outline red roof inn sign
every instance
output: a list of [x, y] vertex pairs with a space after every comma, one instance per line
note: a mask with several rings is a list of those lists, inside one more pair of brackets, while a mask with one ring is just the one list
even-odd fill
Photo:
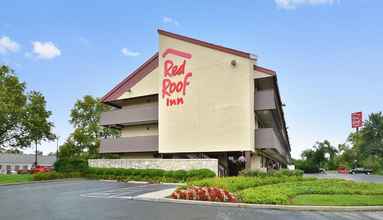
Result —
[[363, 119], [362, 112], [355, 112], [351, 114], [352, 118], [351, 116], [352, 120], [352, 128], [357, 128], [362, 127]]
[[164, 69], [163, 76], [164, 78], [162, 82], [162, 98], [166, 98], [166, 106], [180, 105], [184, 104], [184, 97], [188, 88], [190, 84], [190, 79], [188, 79], [192, 77], [192, 72], [187, 71], [187, 62], [192, 58], [192, 54], [174, 49], [169, 47], [162, 55], [163, 59], [169, 55], [172, 55], [181, 58], [183, 61], [180, 63], [176, 63], [170, 58], [165, 59], [164, 64]]

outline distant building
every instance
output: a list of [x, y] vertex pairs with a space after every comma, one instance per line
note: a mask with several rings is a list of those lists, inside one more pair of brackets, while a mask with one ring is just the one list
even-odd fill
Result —
[[[31, 154], [11, 154], [3, 153], [5, 154], [0, 154], [0, 173], [6, 173], [11, 171], [26, 170], [31, 169], [31, 168], [35, 161], [35, 155]], [[56, 156], [48, 156], [38, 155], [38, 165], [47, 166], [53, 166], [53, 165], [56, 160]]]

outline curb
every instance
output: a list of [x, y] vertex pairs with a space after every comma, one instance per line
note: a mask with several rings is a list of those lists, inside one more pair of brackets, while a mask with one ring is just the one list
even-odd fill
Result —
[[33, 184], [44, 183], [49, 183], [62, 182], [77, 181], [81, 180], [85, 180], [87, 179], [77, 178], [68, 178], [64, 179], [58, 179], [52, 180], [38, 181], [22, 182], [14, 183], [10, 183], [0, 184], [0, 187], [3, 186], [21, 185]]
[[307, 206], [285, 205], [279, 205], [259, 204], [237, 203], [233, 203], [213, 202], [207, 201], [185, 200], [181, 200], [166, 198], [150, 198], [137, 196], [131, 198], [132, 200], [141, 201], [157, 202], [166, 203], [172, 203], [188, 205], [198, 205], [202, 206], [223, 207], [239, 208], [262, 209], [276, 210], [289, 211], [314, 211], [331, 212], [335, 211], [340, 212], [359, 211], [357, 212], [374, 211], [383, 211], [383, 206]]

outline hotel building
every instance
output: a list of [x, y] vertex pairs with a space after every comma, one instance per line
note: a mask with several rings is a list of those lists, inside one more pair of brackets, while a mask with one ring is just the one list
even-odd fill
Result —
[[218, 171], [220, 175], [236, 175], [239, 169], [264, 170], [283, 168], [291, 162], [289, 138], [287, 132], [283, 109], [275, 71], [257, 65], [257, 58], [249, 53], [213, 44], [162, 30], [158, 30], [159, 44], [157, 52], [104, 96], [102, 102], [113, 107], [113, 110], [101, 114], [100, 125], [121, 129], [121, 137], [101, 139], [100, 154], [118, 154], [121, 158], [134, 159], [158, 158], [164, 160], [172, 158], [194, 159], [203, 158], [218, 158]]

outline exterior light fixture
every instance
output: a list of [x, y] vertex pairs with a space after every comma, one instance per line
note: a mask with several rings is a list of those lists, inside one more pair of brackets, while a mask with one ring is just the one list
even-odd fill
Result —
[[230, 63], [232, 67], [235, 67], [237, 65], [237, 61], [236, 60], [232, 60]]

